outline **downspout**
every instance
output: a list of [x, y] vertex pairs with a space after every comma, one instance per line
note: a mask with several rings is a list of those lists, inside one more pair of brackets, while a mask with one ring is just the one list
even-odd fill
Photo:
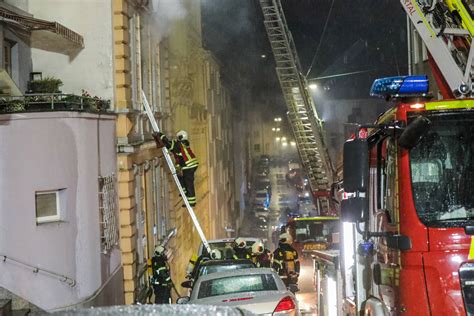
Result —
[[408, 75], [412, 75], [412, 29], [410, 20], [407, 14], [406, 18], [407, 28], [407, 38], [408, 58]]

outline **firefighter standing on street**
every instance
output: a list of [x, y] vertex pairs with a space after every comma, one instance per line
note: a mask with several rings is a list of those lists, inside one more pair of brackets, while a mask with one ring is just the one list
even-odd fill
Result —
[[151, 260], [152, 275], [150, 279], [150, 282], [153, 288], [154, 293], [155, 297], [155, 304], [169, 304], [171, 287], [172, 283], [169, 270], [167, 264], [167, 259], [165, 253], [165, 248], [162, 246], [156, 246], [155, 253]]
[[264, 246], [264, 245], [262, 241], [256, 241], [252, 246], [252, 260], [256, 265], [257, 267], [264, 268], [270, 268], [271, 266], [271, 252], [267, 249]]
[[189, 203], [193, 208], [196, 204], [196, 200], [194, 182], [194, 176], [198, 166], [198, 161], [190, 146], [187, 131], [182, 130], [177, 133], [177, 139], [169, 140], [163, 133], [154, 133], [153, 136], [159, 148], [165, 146], [173, 155], [175, 160], [176, 168], [179, 180], [189, 202]]
[[274, 251], [273, 258], [273, 267], [278, 273], [284, 282], [287, 287], [291, 284], [297, 284], [300, 271], [300, 265], [297, 252], [291, 245], [291, 237], [288, 233], [280, 234], [279, 240], [279, 244], [278, 248]]

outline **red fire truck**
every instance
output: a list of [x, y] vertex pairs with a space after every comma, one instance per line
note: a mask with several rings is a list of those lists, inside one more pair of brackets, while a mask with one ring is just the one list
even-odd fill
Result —
[[293, 241], [292, 246], [298, 251], [298, 255], [302, 258], [306, 257], [304, 251], [317, 250], [325, 250], [334, 248], [334, 244], [338, 245], [339, 232], [340, 222], [338, 217], [322, 216], [316, 217], [304, 217], [290, 218], [285, 228], [292, 237]]
[[341, 264], [344, 282], [342, 307], [345, 312], [356, 315], [363, 311], [365, 315], [474, 315], [474, 309], [474, 131], [474, 99], [431, 101], [425, 98], [428, 88], [427, 78], [419, 77], [395, 77], [378, 80], [374, 84], [372, 93], [386, 96], [396, 92], [397, 97], [395, 106], [382, 115], [370, 128], [368, 137], [349, 140], [344, 147], [344, 189], [349, 198], [342, 201], [341, 218], [343, 222]]

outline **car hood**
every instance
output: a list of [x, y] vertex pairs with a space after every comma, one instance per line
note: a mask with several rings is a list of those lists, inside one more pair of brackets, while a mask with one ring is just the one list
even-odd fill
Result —
[[189, 302], [190, 304], [226, 306], [237, 307], [247, 310], [255, 314], [261, 314], [272, 313], [281, 299], [287, 296], [292, 297], [296, 303], [296, 299], [292, 293], [288, 291], [261, 291], [257, 292], [253, 292], [237, 293], [233, 294], [216, 296], [202, 299], [193, 300]]

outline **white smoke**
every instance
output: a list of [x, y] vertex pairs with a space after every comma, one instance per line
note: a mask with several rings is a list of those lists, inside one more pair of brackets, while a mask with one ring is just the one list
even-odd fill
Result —
[[169, 34], [171, 28], [174, 22], [184, 19], [187, 13], [187, 11], [184, 5], [182, 0], [151, 0], [151, 6], [152, 8], [149, 15], [150, 21], [153, 26], [152, 32], [152, 36], [156, 38], [159, 41], [164, 37]]

